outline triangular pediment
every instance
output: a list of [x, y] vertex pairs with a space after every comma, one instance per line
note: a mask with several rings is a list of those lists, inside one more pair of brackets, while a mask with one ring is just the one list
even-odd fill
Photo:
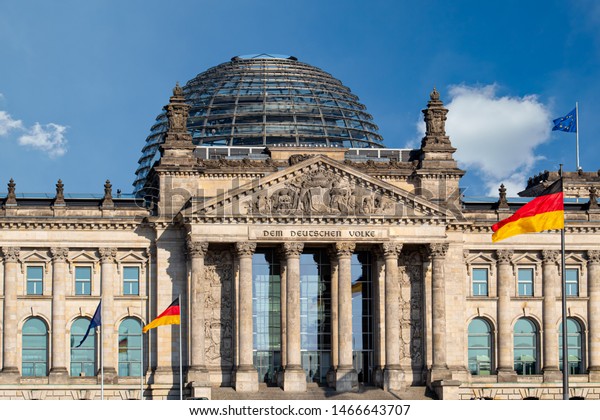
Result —
[[446, 221], [455, 217], [447, 209], [402, 189], [324, 156], [318, 155], [253, 182], [231, 190], [209, 200], [192, 199], [189, 206], [181, 212], [184, 219], [201, 221], [233, 219], [238, 222], [248, 219], [272, 222], [333, 221], [339, 222], [340, 217], [346, 223], [356, 223], [382, 221], [390, 222], [396, 220]]

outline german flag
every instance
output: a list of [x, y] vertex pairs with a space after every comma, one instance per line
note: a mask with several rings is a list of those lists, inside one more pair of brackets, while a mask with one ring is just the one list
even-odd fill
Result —
[[180, 309], [179, 298], [177, 298], [169, 305], [165, 311], [164, 311], [150, 323], [143, 327], [143, 333], [146, 333], [150, 329], [158, 327], [158, 326], [176, 324], [180, 324]]
[[538, 196], [515, 212], [512, 216], [499, 222], [492, 226], [493, 233], [492, 238], [492, 242], [496, 242], [507, 238], [513, 236], [526, 233], [539, 232], [546, 230], [564, 229], [564, 200], [562, 178], [552, 184], [547, 188]]

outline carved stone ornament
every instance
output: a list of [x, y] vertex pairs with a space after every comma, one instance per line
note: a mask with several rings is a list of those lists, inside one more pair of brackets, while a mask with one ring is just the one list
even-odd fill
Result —
[[7, 205], [17, 205], [16, 196], [16, 184], [12, 178], [11, 178], [8, 184], [8, 192], [7, 197], [5, 203]]
[[560, 256], [560, 252], [556, 250], [542, 250], [542, 257], [543, 263], [548, 264], [555, 264], [559, 262]]
[[53, 261], [57, 262], [65, 262], [68, 257], [69, 250], [68, 248], [60, 247], [54, 247], [50, 249]]
[[381, 248], [383, 252], [384, 257], [396, 257], [396, 259], [401, 252], [403, 245], [404, 244], [393, 242], [385, 242], [381, 244]]
[[117, 249], [115, 248], [99, 248], [99, 251], [101, 262], [106, 263], [111, 263], [115, 261], [117, 254]]
[[102, 203], [103, 208], [104, 207], [113, 207], [114, 203], [112, 199], [112, 185], [109, 180], [106, 180], [106, 181], [104, 185], [104, 195]]
[[56, 195], [53, 204], [56, 205], [63, 205], [65, 204], [64, 195], [64, 185], [61, 179], [59, 179], [56, 185]]
[[239, 242], [235, 244], [236, 251], [239, 257], [245, 256], [247, 257], [253, 255], [256, 249], [256, 243], [250, 242]]
[[177, 83], [173, 91], [173, 95], [170, 100], [170, 103], [166, 107], [169, 126], [169, 132], [178, 133], [183, 133], [188, 129], [186, 128], [188, 115], [190, 106], [185, 103], [185, 99], [182, 88]]
[[323, 167], [318, 167], [284, 183], [281, 187], [272, 191], [262, 191], [254, 197], [251, 208], [251, 213], [259, 215], [297, 215], [310, 216], [333, 215], [395, 215], [395, 202], [380, 191], [374, 191], [345, 178], [341, 174], [330, 171]]
[[3, 255], [6, 262], [17, 262], [19, 257], [20, 249], [19, 247], [3, 247], [2, 250]]
[[304, 246], [304, 244], [300, 242], [287, 242], [283, 244], [283, 252], [286, 258], [289, 257], [299, 257], [301, 254], [303, 250]]
[[598, 201], [598, 192], [596, 187], [592, 185], [589, 189], [589, 199], [588, 208], [591, 209], [595, 209], [599, 208]]
[[497, 203], [497, 208], [500, 209], [508, 209], [509, 207], [507, 200], [507, 190], [504, 185], [502, 183], [499, 189], [499, 199]]
[[503, 264], [507, 264], [511, 263], [514, 253], [512, 250], [502, 249], [496, 251], [497, 259], [499, 263]]
[[600, 250], [588, 250], [587, 253], [588, 259], [590, 264], [600, 264]]
[[208, 250], [209, 243], [205, 242], [192, 241], [190, 238], [186, 243], [186, 248], [188, 256], [192, 257], [205, 257]]
[[446, 243], [432, 243], [430, 244], [429, 245], [429, 252], [431, 257], [434, 258], [444, 258], [446, 255], [449, 245]]
[[338, 256], [338, 258], [349, 257], [351, 257], [354, 252], [356, 244], [353, 242], [339, 242], [335, 244], [335, 249]]

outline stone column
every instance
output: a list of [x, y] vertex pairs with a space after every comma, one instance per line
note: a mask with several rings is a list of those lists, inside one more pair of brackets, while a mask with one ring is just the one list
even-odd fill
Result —
[[240, 242], [236, 244], [236, 250], [239, 261], [239, 318], [238, 322], [239, 340], [238, 344], [239, 348], [239, 364], [236, 371], [235, 378], [235, 389], [239, 392], [258, 392], [258, 375], [253, 363], [253, 296], [252, 285], [253, 281], [252, 266], [252, 257], [256, 248], [256, 243], [248, 242]]
[[339, 284], [337, 252], [333, 249], [329, 248], [329, 255], [331, 271], [331, 362], [331, 367], [327, 375], [327, 383], [329, 387], [335, 387], [336, 377], [335, 372], [339, 363], [338, 360], [339, 339], [338, 334], [338, 286]]
[[286, 259], [286, 359], [286, 364], [284, 374], [283, 387], [284, 391], [298, 392], [302, 392], [306, 391], [306, 380], [305, 373], [301, 365], [300, 318], [300, 258], [303, 248], [303, 243], [295, 242], [283, 243], [283, 249]]
[[383, 380], [383, 388], [386, 390], [397, 390], [401, 389], [404, 381], [404, 373], [401, 368], [400, 363], [400, 348], [399, 344], [400, 336], [400, 310], [399, 306], [400, 294], [400, 283], [398, 273], [398, 258], [402, 248], [402, 244], [391, 242], [382, 243], [385, 265], [385, 361], [386, 359]]
[[204, 263], [204, 259], [208, 250], [208, 242], [198, 242], [188, 239], [187, 244], [187, 256], [191, 266], [191, 279], [189, 287], [190, 305], [191, 314], [189, 326], [190, 348], [190, 364], [187, 375], [187, 382], [190, 383], [194, 391], [194, 397], [206, 396], [197, 394], [204, 388], [210, 387], [210, 380], [208, 371], [205, 362], [205, 331], [204, 308], [204, 272], [205, 268]]
[[446, 315], [444, 261], [448, 248], [448, 243], [433, 243], [429, 245], [429, 250], [432, 262], [432, 353], [432, 363], [430, 381], [432, 382], [446, 379], [450, 379], [451, 375], [447, 365], [446, 350]]
[[102, 346], [103, 350], [105, 383], [117, 383], [117, 373], [116, 369], [117, 363], [116, 357], [118, 354], [118, 339], [115, 335], [114, 302], [115, 286], [115, 261], [117, 253], [117, 248], [100, 248], [99, 252], [101, 260], [101, 274], [102, 318], [102, 333], [103, 341]]
[[386, 314], [385, 305], [385, 288], [386, 284], [385, 279], [385, 263], [384, 254], [380, 245], [373, 246], [372, 253], [376, 258], [374, 266], [374, 283], [373, 304], [375, 309], [373, 313], [374, 321], [374, 328], [375, 356], [374, 360], [375, 364], [374, 383], [376, 386], [384, 388], [384, 370], [386, 362], [386, 346], [385, 333], [386, 329], [385, 318]]
[[497, 276], [497, 291], [498, 295], [497, 312], [498, 334], [498, 343], [497, 347], [499, 364], [497, 371], [498, 382], [516, 382], [516, 374], [514, 370], [513, 349], [513, 342], [511, 322], [512, 316], [510, 309], [510, 297], [511, 285], [513, 282], [513, 277], [511, 267], [511, 262], [513, 255], [513, 250], [496, 250], [498, 260], [497, 265], [498, 278]]
[[355, 243], [351, 242], [340, 242], [336, 244], [336, 250], [338, 258], [338, 362], [338, 366], [336, 372], [336, 391], [349, 391], [358, 385], [358, 376], [356, 371], [353, 366], [352, 329], [352, 300], [351, 277], [351, 260], [355, 247]]
[[51, 369], [49, 375], [49, 382], [55, 384], [67, 384], [69, 374], [67, 367], [67, 353], [71, 350], [66, 347], [66, 299], [67, 285], [71, 285], [71, 279], [68, 272], [67, 260], [69, 251], [68, 248], [50, 248], [53, 261], [52, 294], [52, 317], [51, 338], [52, 342], [51, 355]]
[[17, 309], [17, 281], [18, 263], [20, 247], [3, 247], [2, 252], [4, 256], [4, 298], [3, 355], [3, 367], [0, 377], [0, 384], [16, 384], [20, 374], [20, 370], [17, 363], [17, 340], [18, 332]]
[[557, 299], [560, 295], [560, 283], [559, 268], [560, 252], [553, 250], [542, 250], [543, 264], [542, 266], [543, 296], [543, 371], [544, 381], [549, 382], [560, 381], [563, 375], [559, 369], [558, 338], [558, 329], [556, 323], [559, 314], [557, 305], [558, 305]]
[[600, 382], [600, 251], [596, 250], [591, 250], [587, 252], [588, 258], [588, 323], [589, 345], [588, 353], [589, 355], [589, 378], [590, 382]]

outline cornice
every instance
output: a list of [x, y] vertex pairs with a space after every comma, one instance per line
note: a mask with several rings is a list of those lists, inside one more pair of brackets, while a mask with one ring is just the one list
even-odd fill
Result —
[[40, 221], [40, 220], [0, 220], [0, 229], [9, 230], [134, 230], [138, 228], [142, 225], [142, 221], [120, 221], [109, 220], [87, 221], [71, 221], [49, 220]]

